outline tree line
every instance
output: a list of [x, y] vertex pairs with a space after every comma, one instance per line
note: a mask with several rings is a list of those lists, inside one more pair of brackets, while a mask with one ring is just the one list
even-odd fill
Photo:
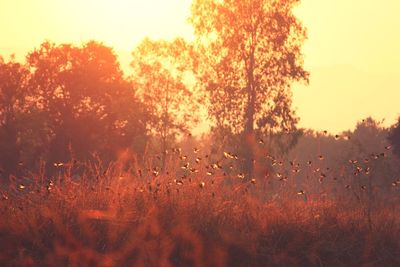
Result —
[[254, 158], [258, 155], [254, 145], [266, 136], [283, 153], [293, 146], [301, 133], [296, 127], [298, 118], [291, 106], [291, 85], [295, 82], [308, 82], [309, 73], [304, 69], [301, 48], [306, 37], [306, 29], [291, 11], [300, 1], [251, 0], [241, 1], [194, 0], [190, 19], [196, 38], [194, 42], [187, 42], [182, 37], [170, 41], [145, 39], [132, 51], [131, 76], [124, 75], [114, 50], [97, 41], [91, 41], [81, 45], [57, 44], [47, 41], [27, 54], [24, 63], [0, 58], [0, 169], [4, 177], [17, 172], [19, 167], [34, 168], [44, 161], [47, 169], [72, 160], [84, 161], [98, 156], [105, 161], [115, 160], [122, 151], [129, 150], [141, 155], [151, 149], [164, 155], [162, 160], [165, 165], [165, 152], [175, 144], [180, 137], [188, 135], [199, 120], [199, 109], [206, 109], [212, 125], [212, 135], [216, 145], [240, 140], [236, 149], [245, 159], [242, 167], [252, 176], [254, 169]]

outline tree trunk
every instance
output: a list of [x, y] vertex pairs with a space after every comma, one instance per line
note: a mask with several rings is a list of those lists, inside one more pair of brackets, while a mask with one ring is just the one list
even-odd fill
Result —
[[167, 147], [167, 141], [170, 124], [169, 126], [169, 90], [170, 82], [168, 78], [167, 80], [165, 90], [166, 95], [165, 95], [162, 119], [162, 131], [161, 136], [162, 134], [161, 147], [161, 151], [162, 163], [161, 170], [164, 175], [166, 172], [166, 167]]
[[162, 138], [161, 151], [161, 157], [162, 161], [161, 170], [163, 174], [166, 172], [166, 166], [167, 146], [167, 139], [166, 141], [167, 136], [165, 134]]
[[254, 53], [250, 53], [250, 59], [248, 71], [247, 76], [247, 99], [248, 104], [246, 112], [246, 116], [245, 120], [246, 120], [244, 132], [246, 142], [247, 146], [245, 153], [245, 169], [248, 175], [249, 179], [253, 178], [254, 172], [254, 163], [253, 165], [254, 153], [255, 137], [254, 126], [255, 108], [256, 94], [254, 82]]

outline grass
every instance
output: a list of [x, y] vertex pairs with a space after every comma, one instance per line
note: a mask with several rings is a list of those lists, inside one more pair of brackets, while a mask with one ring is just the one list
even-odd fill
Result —
[[0, 266], [253, 266], [400, 266], [400, 217], [396, 204], [377, 200], [368, 217], [366, 212], [372, 208], [351, 198], [343, 199], [329, 198], [317, 201], [313, 197], [299, 194], [289, 180], [279, 194], [269, 194], [269, 182], [259, 178], [254, 182], [223, 175], [217, 172], [211, 177], [203, 170], [180, 179], [180, 168], [174, 165], [172, 174], [144, 173], [138, 175], [137, 166], [127, 171], [117, 164], [106, 169], [96, 166], [87, 166], [80, 175], [73, 175], [72, 167], [64, 166], [57, 177], [46, 179], [41, 173], [24, 180], [15, 178], [1, 191], [0, 210]]

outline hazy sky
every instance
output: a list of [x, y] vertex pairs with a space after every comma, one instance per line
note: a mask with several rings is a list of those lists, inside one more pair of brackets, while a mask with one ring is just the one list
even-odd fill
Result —
[[[353, 128], [356, 122], [370, 115], [377, 119], [386, 119], [386, 125], [394, 124], [400, 112], [400, 0], [303, 0], [296, 12], [307, 28], [309, 37], [304, 47], [305, 61], [306, 68], [312, 73], [309, 87], [294, 85], [294, 104], [301, 119], [300, 126], [336, 132]], [[179, 35], [191, 38], [191, 28], [186, 22], [190, 9], [191, 0], [11, 0], [0, 0], [0, 55], [6, 57], [13, 53], [22, 61], [26, 53], [47, 39], [57, 43], [64, 42], [80, 43], [93, 39], [102, 41], [107, 45], [114, 47], [119, 56], [122, 65], [126, 70], [130, 60], [130, 52], [146, 35], [155, 38], [172, 38]]]

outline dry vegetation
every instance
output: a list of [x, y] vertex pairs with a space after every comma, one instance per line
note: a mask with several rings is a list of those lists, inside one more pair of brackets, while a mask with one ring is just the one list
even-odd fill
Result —
[[199, 172], [194, 172], [182, 177], [185, 167], [182, 162], [170, 160], [168, 164], [171, 168], [163, 173], [159, 170], [151, 168], [141, 170], [136, 164], [128, 164], [133, 159], [125, 160], [105, 168], [98, 164], [80, 166], [76, 163], [59, 165], [59, 174], [49, 180], [40, 173], [24, 179], [13, 178], [1, 193], [0, 210], [0, 266], [7, 266], [396, 266], [400, 265], [399, 217], [397, 204], [376, 199], [372, 208], [364, 202], [351, 198], [319, 198], [297, 190], [292, 176], [280, 187], [275, 185], [283, 183], [277, 179], [241, 179], [237, 176], [227, 175], [217, 165], [210, 176], [206, 168], [199, 168]]
[[[194, 42], [178, 37], [171, 41], [144, 39], [132, 52], [131, 71], [124, 74], [113, 48], [93, 40], [80, 45], [47, 41], [27, 54], [24, 62], [18, 63], [13, 56], [7, 61], [0, 57], [0, 266], [216, 266], [400, 266], [400, 215], [398, 209], [400, 186], [400, 122], [388, 128], [370, 117], [357, 124], [355, 130], [333, 135], [308, 129], [298, 129], [299, 118], [292, 106], [292, 84], [296, 82], [308, 83], [310, 74], [304, 67], [303, 44], [307, 37], [306, 29], [295, 15], [299, 0], [250, 0], [193, 0], [189, 21], [194, 31]], [[200, 138], [191, 135], [206, 125], [211, 129]], [[357, 92], [357, 101], [362, 100], [365, 92]], [[327, 125], [336, 122], [322, 117]], [[346, 108], [339, 102], [337, 108]]]

